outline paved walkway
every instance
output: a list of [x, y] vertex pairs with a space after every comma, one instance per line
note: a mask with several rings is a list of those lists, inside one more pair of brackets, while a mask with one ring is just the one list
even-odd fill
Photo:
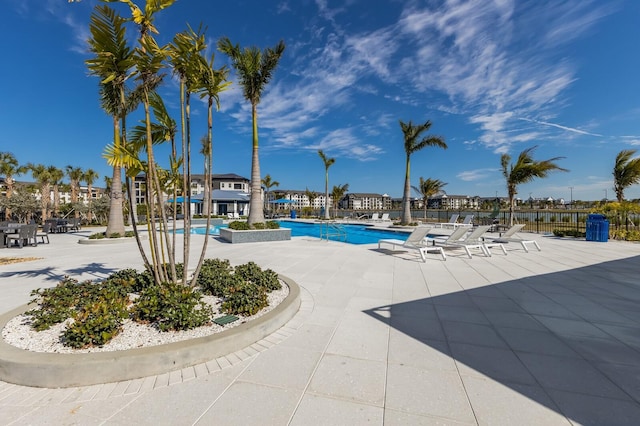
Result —
[[[230, 245], [210, 239], [208, 256], [230, 259], [234, 264], [252, 261], [293, 278], [302, 288], [302, 306], [298, 315], [281, 330], [246, 349], [189, 369], [137, 380], [71, 389], [40, 389], [0, 383], [0, 418], [4, 425], [44, 424], [277, 425], [436, 425], [503, 425], [637, 424], [640, 417], [640, 244], [617, 242], [600, 243], [535, 236], [543, 250], [525, 253], [519, 245], [510, 244], [508, 257], [495, 250], [492, 258], [476, 256], [469, 260], [461, 250], [449, 254], [446, 263], [434, 254], [424, 264], [414, 253], [378, 251], [374, 245], [358, 246], [299, 237], [287, 242]], [[31, 289], [54, 285], [65, 275], [96, 279], [123, 267], [141, 267], [135, 243], [104, 246], [77, 245], [77, 234], [53, 234], [49, 245], [0, 250], [0, 256], [40, 256], [39, 260], [0, 267], [0, 311], [4, 312], [28, 301]], [[202, 237], [193, 236], [193, 258], [197, 257]]]

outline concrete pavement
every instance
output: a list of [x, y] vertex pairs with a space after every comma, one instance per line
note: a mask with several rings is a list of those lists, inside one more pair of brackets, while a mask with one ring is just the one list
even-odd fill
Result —
[[[301, 287], [302, 306], [298, 314], [281, 330], [246, 348], [197, 366], [137, 380], [66, 389], [43, 389], [0, 383], [0, 416], [3, 424], [101, 424], [114, 425], [153, 424], [190, 425], [194, 424], [329, 425], [539, 424], [550, 425], [589, 424], [636, 424], [640, 414], [640, 244], [613, 241], [601, 243], [529, 235], [540, 243], [542, 250], [525, 253], [519, 245], [509, 243], [507, 257], [495, 249], [492, 258], [475, 255], [469, 260], [462, 250], [448, 252], [446, 263], [435, 253], [423, 264], [415, 252], [390, 252], [373, 245], [358, 246], [295, 236], [291, 241], [232, 245], [210, 239], [208, 256], [229, 259], [234, 265], [253, 261], [294, 279]], [[0, 267], [0, 311], [5, 312], [28, 301], [31, 289], [55, 285], [65, 274], [84, 279], [98, 279], [124, 267], [142, 267], [135, 243], [101, 246], [78, 245], [78, 234], [52, 234], [50, 245], [0, 250], [0, 256], [37, 256], [43, 259]], [[192, 255], [195, 262], [203, 236], [193, 236]]]

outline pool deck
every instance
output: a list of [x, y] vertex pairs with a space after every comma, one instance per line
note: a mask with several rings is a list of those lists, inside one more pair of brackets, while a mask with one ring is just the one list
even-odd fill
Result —
[[[232, 245], [210, 238], [207, 256], [229, 259], [234, 265], [253, 261], [296, 280], [303, 292], [300, 312], [282, 329], [247, 348], [194, 367], [142, 379], [67, 389], [33, 388], [0, 382], [0, 417], [3, 425], [43, 424], [280, 425], [436, 425], [507, 425], [638, 424], [640, 409], [640, 244], [621, 242], [600, 243], [527, 234], [538, 241], [543, 250], [525, 253], [520, 245], [508, 244], [508, 256], [495, 249], [493, 257], [474, 256], [469, 260], [462, 250], [450, 251], [445, 262], [435, 253], [422, 263], [416, 253], [378, 250], [376, 245], [352, 245], [296, 236], [290, 241]], [[112, 245], [78, 245], [78, 237], [98, 230], [84, 231], [72, 234], [51, 234], [49, 245], [0, 250], [0, 257], [39, 257], [43, 259], [0, 266], [0, 313], [26, 303], [32, 289], [55, 285], [64, 275], [94, 280], [126, 267], [142, 267], [134, 241]], [[192, 235], [192, 265], [198, 256], [203, 236]]]

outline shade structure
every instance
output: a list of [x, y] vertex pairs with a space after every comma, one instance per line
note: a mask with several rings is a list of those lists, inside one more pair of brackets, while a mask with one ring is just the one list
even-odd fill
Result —
[[270, 203], [277, 204], [291, 204], [296, 202], [293, 200], [286, 199], [282, 198], [283, 199], [278, 199], [270, 202]]
[[[183, 203], [185, 202], [185, 198], [183, 197], [177, 197], [175, 201], [177, 202], [178, 203]], [[191, 203], [201, 203], [204, 201], [201, 199], [192, 198], [191, 201]], [[173, 199], [168, 199], [167, 202], [169, 203], [173, 203], [174, 201]]]

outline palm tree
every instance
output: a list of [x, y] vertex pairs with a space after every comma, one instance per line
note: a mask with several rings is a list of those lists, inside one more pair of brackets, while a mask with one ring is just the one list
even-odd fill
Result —
[[257, 106], [260, 101], [263, 90], [271, 79], [285, 48], [285, 44], [282, 40], [273, 48], [267, 48], [263, 51], [256, 47], [248, 47], [241, 49], [239, 45], [233, 45], [229, 39], [225, 37], [218, 41], [218, 49], [229, 56], [238, 75], [245, 99], [251, 103], [252, 113], [252, 132], [253, 138], [251, 184], [250, 212], [247, 222], [251, 225], [257, 223], [264, 222], [264, 217], [261, 198], [261, 179], [258, 150]]
[[[88, 200], [88, 210], [87, 219], [90, 224], [92, 220], [92, 211], [93, 189], [93, 183], [99, 178], [99, 174], [94, 170], [89, 168], [84, 172], [82, 176], [82, 180], [87, 184]], [[113, 180], [112, 183], [113, 186]]]
[[[78, 202], [78, 198], [80, 191], [80, 183], [82, 176], [84, 172], [82, 168], [78, 167], [74, 167], [68, 164], [65, 168], [66, 173], [70, 181], [71, 197], [71, 202], [73, 206]], [[79, 211], [74, 211], [74, 217], [77, 218], [79, 217]]]
[[405, 123], [400, 120], [399, 123], [404, 136], [404, 145], [406, 156], [406, 161], [405, 178], [403, 196], [403, 208], [401, 220], [401, 225], [409, 225], [412, 221], [411, 217], [410, 204], [411, 189], [410, 180], [410, 158], [412, 154], [428, 146], [436, 146], [446, 149], [447, 145], [442, 137], [429, 135], [418, 140], [423, 132], [429, 129], [432, 124], [428, 119], [425, 123], [414, 126], [411, 121]]
[[317, 198], [318, 194], [314, 191], [310, 191], [307, 186], [307, 188], [305, 188], [305, 195], [309, 201], [309, 208], [310, 210], [313, 209], [313, 201]]
[[343, 185], [333, 186], [332, 193], [331, 191], [331, 196], [333, 204], [334, 217], [335, 219], [337, 208], [338, 208], [338, 204], [347, 192], [349, 187], [349, 183]]
[[439, 193], [443, 192], [443, 187], [447, 185], [447, 184], [438, 179], [430, 179], [432, 178], [424, 179], [423, 177], [419, 177], [419, 186], [412, 186], [413, 189], [422, 196], [424, 211], [424, 218], [426, 222], [427, 216], [428, 200]]
[[[113, 146], [119, 148], [123, 145], [124, 121], [127, 113], [131, 106], [127, 105], [126, 82], [131, 76], [134, 65], [133, 60], [133, 52], [127, 42], [126, 36], [125, 19], [118, 15], [108, 6], [97, 6], [91, 17], [90, 29], [91, 35], [88, 41], [91, 52], [96, 56], [85, 61], [91, 75], [101, 78], [100, 91], [103, 109], [112, 117], [113, 127]], [[122, 172], [121, 165], [113, 164], [112, 183], [110, 193], [109, 217], [106, 231], [108, 235], [115, 233], [124, 234], [124, 227], [122, 181]], [[122, 121], [122, 130], [120, 126]]]
[[507, 154], [502, 154], [501, 159], [501, 166], [503, 175], [506, 180], [509, 202], [509, 219], [510, 225], [513, 225], [513, 215], [515, 207], [515, 197], [518, 185], [530, 182], [536, 178], [546, 178], [549, 172], [557, 170], [566, 172], [567, 170], [558, 166], [555, 162], [565, 157], [556, 157], [542, 161], [535, 161], [532, 156], [537, 146], [523, 150], [520, 154], [515, 164], [509, 164], [512, 158]]
[[51, 177], [51, 183], [54, 195], [53, 208], [54, 217], [58, 217], [59, 213], [60, 203], [60, 192], [59, 188], [62, 182], [62, 178], [64, 177], [64, 171], [54, 166], [49, 166], [48, 170]]
[[31, 171], [32, 176], [36, 181], [39, 187], [40, 194], [41, 214], [41, 221], [48, 219], [48, 209], [50, 202], [50, 191], [51, 177], [49, 168], [42, 164], [38, 164], [28, 163], [26, 167]]
[[[0, 174], [4, 176], [6, 188], [6, 195], [7, 199], [10, 199], [13, 193], [15, 183], [14, 176], [20, 175], [26, 172], [27, 168], [24, 166], [20, 166], [17, 160], [13, 154], [9, 152], [0, 152]], [[11, 208], [5, 208], [5, 218], [10, 220], [11, 212]]]
[[147, 0], [144, 8], [144, 12], [135, 4], [130, 0], [102, 0], [106, 2], [119, 2], [127, 4], [130, 8], [133, 20], [139, 27], [141, 37], [147, 36], [149, 32], [156, 34], [159, 33], [153, 24], [154, 15], [161, 10], [171, 6], [176, 0]]
[[[189, 252], [190, 246], [191, 192], [189, 188], [191, 180], [191, 155], [190, 106], [191, 93], [195, 92], [198, 88], [204, 70], [200, 53], [206, 48], [204, 35], [195, 32], [189, 27], [187, 31], [175, 35], [172, 43], [168, 45], [167, 53], [175, 75], [179, 76], [179, 86], [181, 121], [182, 151], [182, 177], [184, 226], [185, 232], [184, 236], [183, 255], [185, 270], [188, 266]], [[187, 278], [185, 274], [182, 283], [186, 283]], [[173, 153], [175, 158], [175, 147]]]
[[329, 212], [329, 191], [328, 187], [329, 183], [328, 174], [329, 167], [335, 163], [335, 158], [328, 158], [321, 149], [318, 153], [324, 164], [325, 168], [325, 206], [324, 219], [330, 219]]
[[624, 193], [625, 189], [634, 184], [640, 183], [640, 157], [632, 158], [637, 151], [635, 150], [624, 150], [617, 154], [613, 172], [614, 180], [614, 188], [618, 202], [622, 203], [624, 200]]
[[277, 181], [272, 180], [272, 179], [269, 173], [262, 179], [261, 183], [265, 188], [265, 200], [268, 212], [270, 209], [269, 191], [271, 187], [277, 187], [281, 184]]

